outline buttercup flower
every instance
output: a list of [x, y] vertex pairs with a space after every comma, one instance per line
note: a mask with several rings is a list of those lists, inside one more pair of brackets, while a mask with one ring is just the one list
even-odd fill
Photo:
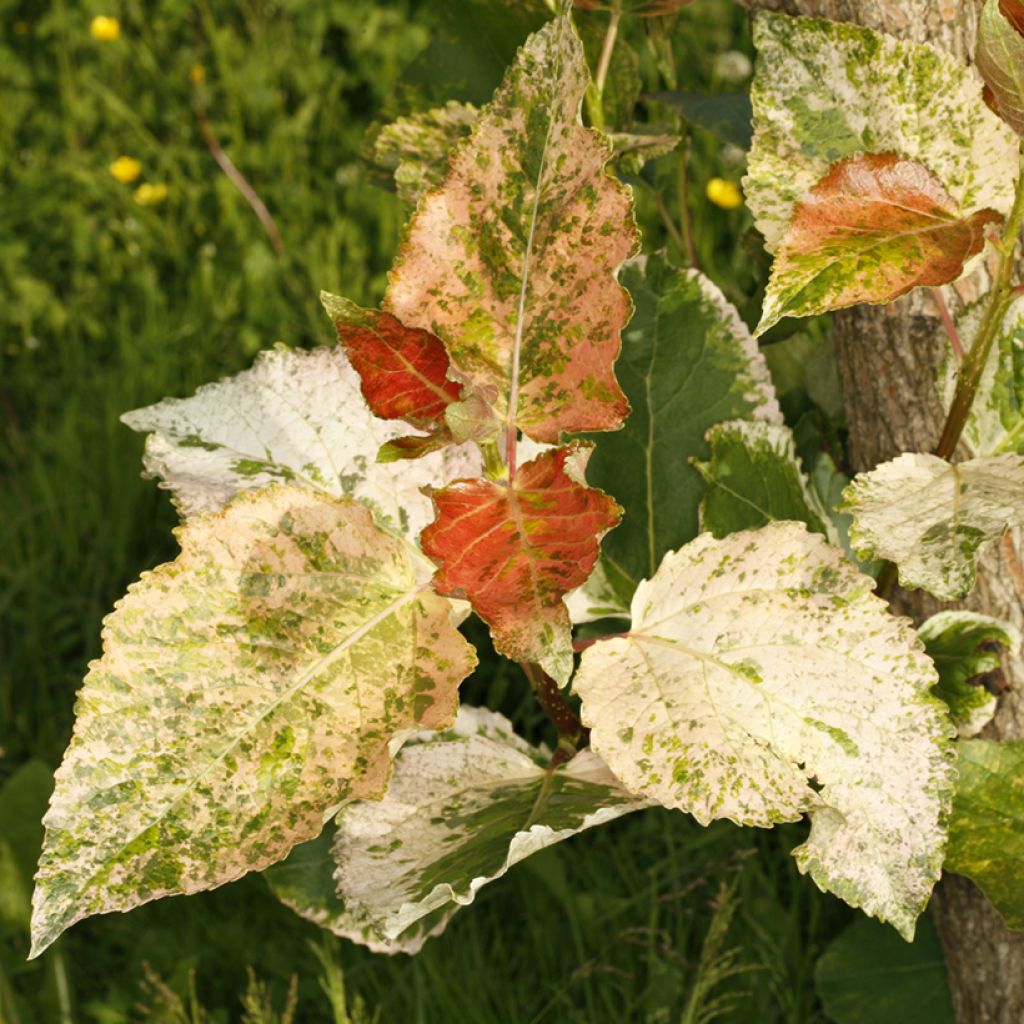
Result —
[[743, 204], [743, 196], [737, 185], [730, 181], [716, 177], [708, 181], [706, 188], [706, 195], [709, 201], [724, 209], [735, 209]]
[[111, 175], [120, 182], [129, 183], [136, 180], [142, 172], [142, 165], [140, 161], [134, 158], [122, 155], [110, 164], [108, 169]]
[[120, 23], [118, 18], [100, 15], [93, 18], [90, 25], [90, 34], [97, 40], [106, 42], [116, 40], [120, 34]]
[[163, 184], [154, 184], [144, 183], [137, 188], [134, 193], [134, 198], [140, 205], [149, 206], [156, 205], [163, 201], [167, 198], [168, 192], [167, 186]]

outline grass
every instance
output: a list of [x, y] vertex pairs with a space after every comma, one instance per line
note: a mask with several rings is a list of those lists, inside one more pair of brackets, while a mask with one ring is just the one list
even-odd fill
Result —
[[[31, 757], [55, 767], [70, 734], [74, 694], [99, 645], [100, 619], [139, 572], [173, 556], [174, 515], [165, 494], [138, 476], [142, 441], [117, 422], [121, 413], [245, 367], [259, 349], [278, 341], [303, 346], [330, 342], [330, 329], [316, 302], [321, 287], [369, 304], [379, 299], [406, 213], [394, 196], [373, 186], [358, 154], [371, 117], [389, 104], [401, 66], [439, 38], [440, 5], [406, 0], [223, 0], [122, 0], [105, 8], [94, 2], [0, 0], [0, 623], [0, 785]], [[787, 853], [803, 830], [743, 831], [723, 822], [705, 830], [684, 815], [650, 810], [535, 856], [490, 887], [416, 958], [385, 959], [325, 937], [275, 901], [259, 876], [196, 897], [172, 899], [79, 924], [40, 960], [26, 964], [23, 923], [0, 923], [0, 1021], [7, 1022], [284, 1021], [293, 998], [297, 1021], [471, 1022], [704, 1022], [710, 1020], [804, 1022], [820, 1019], [810, 975], [821, 947], [849, 917], [846, 910], [798, 876]], [[764, 264], [749, 256], [747, 213], [723, 211], [703, 201], [703, 183], [716, 174], [735, 177], [713, 137], [694, 132], [690, 161], [692, 214], [701, 264], [752, 317]], [[718, 0], [701, 0], [681, 17], [677, 55], [683, 88], [715, 88], [713, 54], [749, 44], [742, 15]], [[512, 665], [498, 670], [492, 656], [488, 675], [468, 683], [465, 698], [501, 707], [534, 736], [545, 729]], [[214, 134], [272, 212], [284, 245], [279, 254], [247, 204], [218, 169], [200, 134], [194, 104], [205, 110]], [[123, 26], [120, 39], [101, 43], [88, 34], [94, 14], [115, 14]], [[142, 161], [140, 181], [120, 183], [106, 169], [122, 153]], [[651, 240], [663, 235], [652, 193], [638, 197], [639, 218]], [[132, 197], [140, 182], [167, 187], [165, 201], [146, 207]]]

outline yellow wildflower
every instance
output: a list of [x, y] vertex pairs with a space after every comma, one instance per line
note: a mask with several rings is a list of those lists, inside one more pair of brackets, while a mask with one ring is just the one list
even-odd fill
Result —
[[122, 155], [110, 164], [108, 169], [111, 175], [120, 182], [127, 183], [135, 181], [141, 173], [142, 165], [140, 161], [134, 158]]
[[100, 41], [107, 42], [116, 40], [119, 36], [121, 27], [118, 18], [100, 15], [93, 18], [90, 25], [90, 32], [93, 37]]
[[743, 196], [737, 185], [730, 181], [718, 177], [710, 179], [706, 187], [706, 195], [709, 201], [724, 209], [735, 209], [743, 204]]
[[190, 81], [197, 86], [201, 86], [205, 81], [205, 69], [202, 64], [196, 63], [191, 68], [188, 75]]
[[167, 198], [168, 192], [167, 186], [163, 184], [154, 184], [144, 183], [137, 188], [134, 193], [134, 198], [140, 205], [149, 206], [156, 205], [163, 201]]

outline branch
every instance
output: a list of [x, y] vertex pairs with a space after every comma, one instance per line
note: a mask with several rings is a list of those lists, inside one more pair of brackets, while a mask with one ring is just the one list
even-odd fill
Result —
[[524, 663], [522, 667], [541, 705], [561, 737], [568, 741], [571, 746], [578, 749], [589, 742], [589, 729], [585, 728], [577, 715], [566, 702], [561, 690], [552, 678], [534, 663]]

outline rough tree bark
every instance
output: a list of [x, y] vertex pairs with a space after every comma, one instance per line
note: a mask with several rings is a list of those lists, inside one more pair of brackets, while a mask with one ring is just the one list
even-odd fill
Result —
[[[850, 452], [854, 470], [865, 470], [904, 451], [932, 451], [940, 435], [943, 418], [933, 383], [945, 342], [928, 292], [920, 290], [887, 307], [858, 307], [835, 316], [836, 348], [850, 432]], [[1021, 1024], [1024, 1020], [1024, 935], [1007, 931], [994, 909], [971, 882], [956, 876], [945, 876], [931, 904], [946, 955], [955, 1012], [960, 1024]], [[974, 0], [740, 0], [748, 7], [855, 22], [916, 42], [930, 42], [969, 62], [973, 50], [979, 6]], [[1017, 553], [1022, 550], [1020, 536], [1007, 535], [1001, 546], [982, 561], [978, 588], [966, 605], [1024, 626], [1024, 571]], [[1009, 690], [1001, 697], [997, 717], [983, 735], [995, 739], [1024, 738], [1024, 660], [1014, 657], [1004, 667]], [[899, 593], [895, 602], [902, 611], [918, 620], [938, 609], [939, 604], [918, 594]], [[970, 299], [980, 283], [957, 285], [961, 299]]]

